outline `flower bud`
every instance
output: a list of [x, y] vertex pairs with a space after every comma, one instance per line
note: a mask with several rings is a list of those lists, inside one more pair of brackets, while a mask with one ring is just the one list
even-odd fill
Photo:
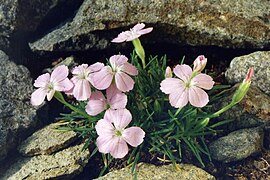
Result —
[[170, 67], [168, 65], [165, 71], [165, 78], [172, 78], [172, 71]]
[[249, 88], [251, 83], [251, 79], [254, 73], [254, 72], [253, 68], [249, 68], [248, 73], [247, 71], [246, 77], [243, 81], [239, 86], [234, 95], [233, 96], [232, 101], [234, 104], [238, 103], [243, 99], [247, 92]]
[[199, 55], [201, 56], [198, 56], [195, 60], [193, 64], [194, 64], [193, 71], [200, 72], [204, 69], [207, 63], [207, 57], [206, 59], [204, 55]]

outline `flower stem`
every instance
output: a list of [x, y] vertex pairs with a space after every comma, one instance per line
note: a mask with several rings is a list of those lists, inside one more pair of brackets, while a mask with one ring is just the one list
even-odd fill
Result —
[[67, 102], [65, 100], [61, 92], [56, 91], [54, 95], [55, 98], [60, 102], [75, 112], [77, 112], [77, 113], [82, 115], [86, 118], [87, 118], [91, 117], [86, 113], [80, 110]]
[[210, 118], [218, 117], [218, 116], [226, 111], [235, 105], [236, 103], [231, 102], [231, 103], [223, 107], [223, 108], [216, 112], [211, 115], [210, 115], [209, 119]]
[[137, 54], [140, 58], [142, 63], [143, 69], [146, 67], [145, 60], [145, 52], [143, 46], [142, 46], [140, 41], [137, 37], [136, 39], [132, 40], [132, 42], [135, 48], [135, 50]]

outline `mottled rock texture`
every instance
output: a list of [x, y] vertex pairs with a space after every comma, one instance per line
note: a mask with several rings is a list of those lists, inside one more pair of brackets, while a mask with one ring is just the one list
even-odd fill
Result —
[[56, 129], [59, 125], [57, 123], [55, 124], [51, 124], [41, 129], [33, 134], [24, 141], [23, 141], [19, 147], [19, 152], [24, 155], [29, 156], [31, 156], [41, 154], [50, 154], [66, 147], [76, 140], [77, 138], [76, 133], [73, 131], [65, 131], [67, 132], [60, 131]]
[[209, 148], [211, 155], [213, 159], [227, 163], [230, 162], [241, 160], [251, 155], [261, 152], [263, 141], [264, 131], [260, 128], [251, 128], [249, 129], [242, 129], [231, 133], [226, 136], [220, 138], [210, 144]]
[[[32, 80], [30, 77], [29, 71], [23, 66], [19, 65], [19, 66], [9, 60], [9, 58], [4, 52], [0, 51], [0, 160], [2, 160], [7, 154], [9, 150], [14, 149], [21, 140], [26, 137], [30, 134], [34, 132], [38, 125], [42, 123], [39, 119], [37, 113], [38, 108], [33, 108], [29, 101], [30, 95], [33, 91]], [[45, 112], [44, 110], [43, 115], [46, 116]]]
[[250, 54], [238, 57], [235, 58], [231, 61], [230, 66], [226, 72], [225, 76], [228, 81], [233, 84], [238, 82], [242, 82], [242, 81], [245, 77], [246, 74], [249, 67], [253, 67], [254, 69], [254, 75], [252, 78], [252, 85], [254, 85], [261, 89], [264, 92], [269, 95], [270, 95], [270, 51], [259, 51]]
[[[178, 179], [185, 180], [191, 180], [189, 179], [196, 180], [214, 180], [215, 178], [211, 175], [205, 171], [195, 166], [187, 164], [177, 164], [178, 168], [177, 169], [172, 165], [155, 166], [150, 164], [140, 163], [137, 168], [137, 174], [138, 172], [137, 178], [143, 180], [152, 179], [150, 180], [165, 179], [169, 179], [174, 180]], [[99, 180], [128, 180], [133, 179], [130, 168], [124, 168], [119, 170], [113, 171], [102, 177], [96, 179]]]
[[17, 180], [22, 179], [32, 180], [57, 179], [66, 179], [64, 180], [70, 179], [83, 170], [83, 168], [87, 163], [90, 157], [90, 154], [88, 150], [82, 151], [83, 144], [79, 145], [73, 146], [51, 155], [42, 155], [36, 156], [29, 158], [21, 158], [10, 167], [2, 176], [0, 174], [0, 179], [11, 180]]
[[114, 31], [106, 31], [116, 28], [125, 27], [125, 31], [129, 27], [139, 22], [144, 22], [155, 27], [153, 33], [150, 37], [150, 41], [166, 41], [171, 43], [176, 42], [183, 44], [194, 45], [214, 45], [224, 47], [253, 47], [257, 48], [270, 47], [270, 25], [269, 21], [270, 13], [270, 4], [268, 0], [228, 0], [224, 1], [218, 0], [174, 0], [170, 1], [164, 0], [105, 0], [99, 0], [95, 1], [89, 0], [85, 0], [73, 20], [57, 28], [38, 40], [30, 44], [32, 50], [40, 52], [47, 51], [60, 51], [97, 49], [102, 49], [108, 46], [111, 39], [117, 35], [120, 30]]

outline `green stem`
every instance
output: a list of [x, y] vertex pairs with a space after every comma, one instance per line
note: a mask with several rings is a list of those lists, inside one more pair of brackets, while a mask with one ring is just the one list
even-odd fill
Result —
[[135, 50], [137, 54], [140, 58], [142, 63], [143, 68], [144, 70], [146, 66], [145, 61], [145, 52], [143, 46], [142, 46], [140, 41], [137, 37], [136, 39], [132, 40], [132, 42], [135, 48]]
[[178, 116], [178, 115], [180, 112], [182, 108], [178, 108], [174, 115], [174, 117]]
[[67, 102], [65, 100], [62, 94], [61, 93], [61, 92], [56, 91], [54, 95], [55, 98], [60, 102], [72, 110], [78, 113], [79, 114], [83, 115], [85, 118], [89, 118], [90, 116], [86, 113], [73, 106]]
[[221, 109], [213, 114], [208, 118], [211, 118], [218, 117], [218, 116], [226, 111], [234, 106], [236, 103], [231, 102], [231, 103]]

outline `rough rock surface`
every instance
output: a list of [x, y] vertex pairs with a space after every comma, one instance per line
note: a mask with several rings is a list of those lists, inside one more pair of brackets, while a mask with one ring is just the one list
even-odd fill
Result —
[[[246, 95], [241, 102], [219, 116], [220, 119], [233, 120], [233, 121], [229, 123], [224, 125], [224, 129], [226, 129], [226, 131], [232, 131], [244, 128], [248, 128], [260, 126], [266, 126], [270, 124], [270, 96], [269, 96], [261, 91], [260, 89], [255, 86], [251, 85], [249, 90]], [[228, 95], [224, 97], [216, 103], [213, 106], [215, 110], [218, 110], [230, 103], [233, 95], [237, 88], [239, 84], [238, 84], [231, 88], [231, 89]]]
[[[18, 66], [14, 63], [10, 61], [8, 56], [0, 50], [0, 160], [2, 160], [6, 155], [8, 151], [16, 147], [19, 142], [35, 131], [38, 125], [42, 123], [39, 119], [37, 112], [38, 109], [31, 106], [29, 101], [30, 95], [33, 91], [32, 80], [30, 77], [29, 71], [23, 66]], [[44, 112], [44, 117], [47, 114]]]
[[252, 128], [248, 129], [242, 129], [231, 133], [226, 136], [220, 138], [210, 144], [209, 148], [211, 155], [213, 159], [227, 163], [230, 162], [241, 160], [251, 155], [261, 152], [264, 134], [262, 128]]
[[88, 150], [82, 151], [83, 144], [79, 145], [73, 146], [51, 155], [42, 155], [36, 156], [29, 158], [24, 158], [20, 159], [9, 168], [4, 175], [0, 175], [0, 179], [10, 180], [29, 179], [33, 180], [40, 179], [40, 180], [47, 179], [71, 179], [75, 175], [81, 172], [88, 161], [90, 157], [90, 154]]
[[[197, 180], [214, 180], [215, 178], [211, 175], [209, 174], [205, 171], [193, 165], [185, 164], [178, 164], [178, 169], [176, 169], [171, 165], [156, 166], [150, 164], [140, 163], [139, 165], [138, 163], [137, 174], [137, 179], [147, 179], [151, 180], [160, 179], [172, 179], [190, 180], [188, 179]], [[133, 179], [130, 168], [124, 168], [119, 170], [113, 171], [100, 178], [97, 178], [97, 180], [120, 180], [118, 179], [124, 180], [128, 180]]]
[[29, 156], [31, 156], [41, 154], [50, 154], [66, 147], [76, 140], [77, 138], [76, 133], [73, 131], [68, 131], [64, 132], [55, 130], [58, 126], [56, 122], [55, 124], [51, 124], [40, 130], [36, 132], [25, 140], [19, 147], [19, 152], [24, 155]]
[[229, 69], [227, 70], [225, 75], [227, 80], [231, 83], [233, 84], [237, 82], [241, 82], [245, 77], [246, 74], [249, 67], [253, 67], [254, 69], [254, 75], [252, 78], [252, 84], [258, 87], [267, 94], [270, 95], [270, 65], [269, 67], [270, 61], [270, 51], [259, 51], [247, 55], [234, 58], [231, 62], [230, 65]]
[[270, 46], [270, 25], [269, 21], [270, 13], [270, 3], [266, 0], [229, 0], [225, 1], [219, 0], [174, 0], [170, 1], [164, 0], [144, 0], [140, 1], [130, 0], [98, 0], [93, 2], [92, 0], [85, 0], [73, 20], [57, 28], [40, 39], [30, 44], [32, 50], [40, 52], [47, 51], [76, 50], [84, 50], [92, 48], [101, 49], [106, 47], [111, 39], [117, 35], [117, 32], [99, 32], [102, 30], [107, 30], [124, 27], [134, 25], [139, 22], [144, 22], [148, 24], [155, 24], [155, 28], [152, 34], [152, 40], [166, 40], [170, 42], [175, 42], [192, 45], [213, 45], [225, 47], [252, 47], [261, 48]]

